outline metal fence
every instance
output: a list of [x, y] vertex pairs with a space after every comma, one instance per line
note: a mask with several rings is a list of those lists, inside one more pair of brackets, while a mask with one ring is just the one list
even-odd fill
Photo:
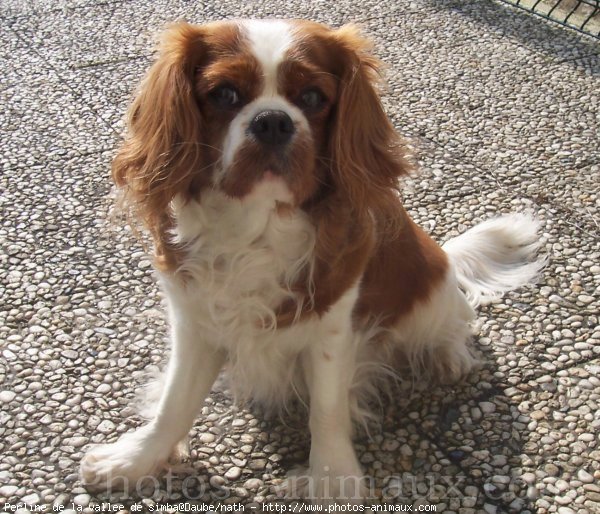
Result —
[[506, 3], [513, 5], [537, 15], [591, 36], [600, 38], [600, 0], [500, 0]]

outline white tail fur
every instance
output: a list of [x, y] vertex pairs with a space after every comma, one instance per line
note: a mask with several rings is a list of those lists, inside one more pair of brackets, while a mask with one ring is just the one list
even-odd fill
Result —
[[443, 246], [455, 268], [457, 279], [469, 302], [473, 307], [490, 302], [505, 292], [516, 288], [534, 279], [545, 264], [546, 258], [533, 260], [539, 244], [538, 233], [539, 222], [528, 214], [510, 214], [486, 221], [447, 242]]

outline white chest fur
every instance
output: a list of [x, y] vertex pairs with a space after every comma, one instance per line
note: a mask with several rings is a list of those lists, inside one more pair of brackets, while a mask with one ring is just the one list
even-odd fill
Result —
[[311, 265], [315, 238], [313, 226], [301, 210], [278, 213], [276, 201], [287, 201], [287, 189], [277, 181], [266, 181], [259, 184], [252, 193], [242, 200], [232, 199], [217, 191], [206, 191], [197, 202], [174, 202], [176, 225], [174, 236], [177, 242], [184, 245], [186, 255], [181, 267], [186, 280], [162, 276], [162, 282], [169, 301], [171, 323], [193, 324], [199, 338], [227, 351], [234, 389], [239, 396], [248, 396], [270, 404], [284, 393], [282, 384], [290, 384], [294, 377], [281, 375], [293, 373], [291, 364], [309, 341], [309, 322], [290, 329], [275, 330], [275, 309], [291, 292], [290, 287]]

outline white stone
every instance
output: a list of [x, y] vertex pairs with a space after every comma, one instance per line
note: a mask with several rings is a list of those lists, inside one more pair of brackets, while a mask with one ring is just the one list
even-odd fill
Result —
[[115, 427], [114, 423], [112, 421], [108, 420], [103, 420], [98, 424], [97, 429], [100, 432], [104, 434], [112, 433], [114, 431]]
[[207, 444], [211, 443], [215, 441], [215, 437], [212, 433], [206, 432], [200, 435], [199, 439], [201, 443]]
[[224, 475], [228, 480], [233, 481], [237, 480], [241, 475], [241, 470], [239, 467], [235, 466], [226, 471], [225, 475]]
[[89, 504], [91, 498], [90, 495], [86, 494], [79, 494], [74, 497], [73, 502], [76, 505], [83, 507], [87, 507]]
[[585, 470], [584, 469], [580, 469], [577, 474], [578, 479], [582, 482], [585, 483], [593, 483], [594, 479], [592, 475]]
[[496, 408], [495, 404], [491, 402], [480, 402], [479, 405], [480, 409], [486, 414], [490, 414], [494, 412], [495, 412]]
[[7, 485], [0, 487], [0, 495], [6, 498], [11, 496], [18, 490], [17, 486], [10, 485]]
[[5, 391], [0, 391], [0, 403], [8, 403], [12, 401], [16, 396], [16, 394], [14, 391], [4, 390]]

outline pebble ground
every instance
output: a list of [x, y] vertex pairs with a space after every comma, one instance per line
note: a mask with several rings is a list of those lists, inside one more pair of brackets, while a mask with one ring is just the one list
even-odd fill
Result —
[[[518, 210], [533, 210], [542, 221], [543, 251], [550, 259], [538, 284], [519, 289], [480, 311], [480, 331], [475, 343], [484, 365], [461, 385], [406, 389], [385, 407], [380, 428], [356, 443], [361, 462], [388, 500], [413, 505], [430, 504], [447, 513], [600, 513], [600, 374], [598, 189], [600, 182], [600, 46], [598, 42], [492, 1], [285, 1], [235, 2], [43, 0], [0, 0], [0, 355], [0, 512], [20, 502], [33, 506], [64, 506], [90, 512], [95, 502], [116, 499], [90, 493], [78, 482], [77, 467], [87, 444], [113, 440], [142, 422], [129, 405], [145, 375], [165, 362], [166, 328], [162, 305], [147, 254], [126, 228], [111, 226], [109, 165], [123, 127], [122, 118], [132, 91], [151, 61], [154, 36], [165, 23], [179, 19], [199, 22], [229, 17], [302, 17], [337, 25], [358, 21], [375, 40], [378, 53], [389, 66], [385, 103], [392, 120], [417, 148], [423, 172], [405, 186], [405, 202], [413, 217], [441, 241], [494, 214]], [[245, 410], [233, 410], [226, 392], [216, 389], [192, 431], [190, 472], [206, 485], [201, 501], [215, 502], [221, 490], [249, 507], [273, 501], [286, 470], [308, 458], [308, 435], [299, 416], [283, 423]], [[146, 503], [181, 498], [181, 475], [168, 492], [164, 483]]]

